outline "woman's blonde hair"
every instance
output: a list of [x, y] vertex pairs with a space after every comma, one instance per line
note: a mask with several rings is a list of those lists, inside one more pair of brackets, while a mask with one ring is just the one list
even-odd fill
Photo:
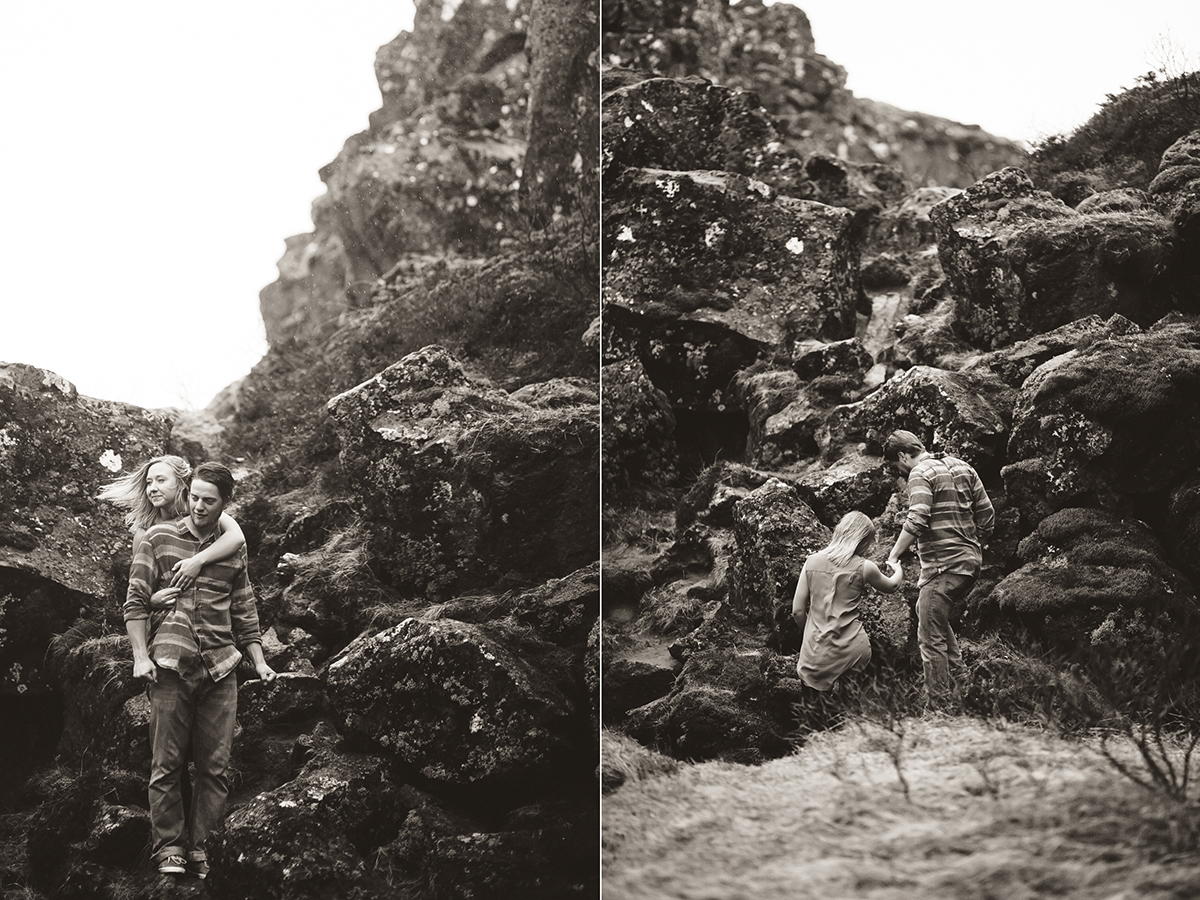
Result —
[[178, 492], [166, 509], [170, 517], [179, 517], [187, 513], [186, 497], [192, 473], [191, 465], [183, 458], [172, 455], [165, 455], [152, 458], [135, 471], [104, 487], [98, 495], [98, 499], [110, 501], [127, 510], [124, 520], [132, 531], [149, 529], [159, 521], [157, 511], [147, 496], [146, 481], [150, 467], [158, 463], [163, 463], [170, 466], [178, 482]]
[[840, 520], [835, 528], [829, 544], [824, 551], [832, 563], [837, 566], [844, 566], [861, 550], [865, 550], [875, 538], [875, 528], [870, 518], [860, 511], [850, 511]]

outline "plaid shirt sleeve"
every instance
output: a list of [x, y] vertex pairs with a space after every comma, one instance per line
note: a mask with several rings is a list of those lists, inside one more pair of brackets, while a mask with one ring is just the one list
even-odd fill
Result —
[[144, 537], [136, 548], [131, 566], [126, 600], [123, 606], [123, 617], [126, 622], [150, 619], [150, 598], [158, 576], [156, 559], [153, 545]]
[[239, 555], [240, 567], [231, 584], [231, 597], [230, 612], [233, 636], [236, 646], [240, 649], [252, 643], [261, 643], [261, 634], [254, 593], [248, 577], [248, 559], [244, 546]]
[[918, 537], [925, 533], [929, 528], [933, 498], [932, 486], [924, 471], [915, 469], [909, 473], [907, 481], [909, 497], [909, 510], [902, 528]]

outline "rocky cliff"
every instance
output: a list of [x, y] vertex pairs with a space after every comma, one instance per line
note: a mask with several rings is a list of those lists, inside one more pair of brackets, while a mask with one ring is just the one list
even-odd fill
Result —
[[[604, 723], [649, 748], [679, 759], [754, 763], [786, 753], [830, 714], [807, 703], [795, 673], [799, 639], [789, 613], [804, 558], [824, 546], [841, 515], [859, 508], [876, 523], [875, 560], [887, 556], [908, 505], [905, 489], [881, 459], [881, 441], [897, 427], [918, 433], [931, 449], [959, 455], [978, 469], [998, 509], [997, 529], [959, 623], [972, 679], [965, 692], [969, 712], [1093, 724], [1116, 709], [1170, 709], [1196, 683], [1195, 488], [1200, 466], [1200, 421], [1194, 403], [1200, 333], [1194, 279], [1197, 141], [1194, 117], [1165, 118], [1151, 130], [1172, 135], [1144, 184], [1103, 185], [1068, 204], [1048, 190], [1067, 181], [1037, 182], [1006, 154], [973, 156], [982, 168], [939, 169], [942, 182], [930, 184], [890, 149], [867, 160], [846, 146], [813, 145], [821, 121], [849, 103], [836, 66], [816, 55], [805, 17], [795, 7], [695, 3], [606, 5], [606, 53], [627, 67], [608, 71], [603, 85], [604, 392]], [[867, 594], [863, 615], [876, 654], [865, 690], [886, 690], [892, 716], [916, 709], [902, 687], [919, 683], [914, 614], [916, 562], [908, 558], [902, 595]], [[1083, 671], [1106, 687], [1082, 706], [1065, 685]], [[606, 790], [635, 767], [612, 766]], [[843, 703], [868, 702], [850, 690]]]
[[600, 16], [589, 4], [420, 0], [413, 30], [380, 49], [375, 62], [383, 105], [321, 173], [327, 190], [313, 205], [313, 232], [289, 238], [277, 279], [260, 297], [271, 349], [255, 369], [201, 412], [148, 411], [82, 396], [55, 374], [15, 364], [0, 367], [0, 711], [3, 732], [1, 879], [32, 897], [194, 895], [198, 886], [151, 877], [146, 858], [147, 700], [134, 682], [119, 612], [129, 565], [130, 537], [115, 509], [94, 499], [101, 485], [163, 452], [228, 462], [238, 479], [233, 512], [246, 531], [267, 656], [281, 677], [268, 687], [242, 671], [233, 796], [203, 892], [215, 897], [333, 897], [596, 896], [599, 420], [596, 348], [598, 199], [596, 24]]

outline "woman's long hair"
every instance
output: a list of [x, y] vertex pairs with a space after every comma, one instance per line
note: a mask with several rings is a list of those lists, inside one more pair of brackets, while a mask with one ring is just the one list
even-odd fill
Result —
[[186, 496], [192, 472], [190, 464], [182, 458], [174, 455], [164, 455], [150, 459], [134, 472], [104, 487], [98, 495], [98, 499], [110, 501], [126, 510], [124, 520], [132, 531], [146, 530], [159, 522], [157, 511], [147, 496], [146, 481], [150, 467], [157, 463], [164, 463], [171, 467], [179, 485], [177, 494], [166, 510], [170, 516], [179, 517], [187, 513]]
[[860, 511], [850, 511], [840, 520], [835, 528], [829, 544], [825, 549], [825, 553], [833, 564], [840, 567], [845, 565], [861, 550], [866, 550], [875, 537], [875, 528], [870, 518]]

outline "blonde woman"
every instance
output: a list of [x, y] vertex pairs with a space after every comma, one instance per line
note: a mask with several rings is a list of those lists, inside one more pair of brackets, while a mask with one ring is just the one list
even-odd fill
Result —
[[870, 642], [859, 617], [859, 600], [866, 584], [890, 594], [899, 587], [904, 575], [898, 563], [890, 561], [892, 576], [884, 576], [876, 564], [865, 557], [875, 539], [875, 527], [864, 513], [852, 511], [839, 520], [828, 546], [807, 559], [800, 575], [794, 597], [792, 615], [804, 635], [797, 671], [804, 684], [817, 691], [828, 692], [845, 671], [862, 671], [871, 656]]
[[[155, 525], [175, 521], [188, 514], [187, 493], [192, 473], [191, 465], [179, 456], [165, 455], [150, 459], [133, 473], [106, 486], [99, 494], [99, 499], [110, 501], [126, 510], [125, 521], [133, 533], [133, 546], [135, 550], [148, 530]], [[155, 592], [151, 600], [152, 607], [158, 609], [172, 605], [179, 593], [193, 585], [203, 565], [231, 557], [240, 551], [245, 544], [244, 534], [235, 520], [223, 512], [220, 518], [219, 536], [213, 544], [191, 558], [174, 565], [169, 585]]]

